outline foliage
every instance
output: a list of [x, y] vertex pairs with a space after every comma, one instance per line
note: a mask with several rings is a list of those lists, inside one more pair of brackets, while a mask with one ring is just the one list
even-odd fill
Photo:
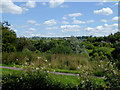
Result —
[[49, 90], [53, 90], [51, 89], [56, 90], [62, 90], [64, 89], [77, 88], [73, 86], [72, 88], [69, 84], [62, 84], [61, 82], [57, 81], [54, 79], [49, 77], [49, 76], [46, 72], [36, 71], [28, 71], [24, 73], [17, 73], [7, 74], [3, 75], [2, 80], [2, 89], [8, 89], [17, 90], [15, 89], [20, 90], [26, 90], [24, 89], [31, 90], [41, 89], [44, 90], [42, 89], [47, 90], [45, 89]]
[[5, 22], [3, 23], [2, 24], [2, 51], [9, 52], [17, 51], [16, 50], [16, 44], [17, 38], [16, 34], [12, 29], [11, 31], [10, 24], [7, 23], [9, 22]]

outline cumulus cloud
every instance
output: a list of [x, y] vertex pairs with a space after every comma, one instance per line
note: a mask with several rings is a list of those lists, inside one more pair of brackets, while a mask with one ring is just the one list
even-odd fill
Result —
[[64, 3], [64, 0], [51, 0], [49, 1], [50, 7], [50, 8], [54, 8]]
[[95, 21], [93, 20], [83, 21], [77, 20], [74, 16], [73, 20], [73, 24], [81, 24], [92, 23]]
[[96, 29], [99, 30], [103, 30], [104, 29], [103, 26], [97, 26]]
[[84, 29], [88, 31], [94, 30], [94, 28], [88, 27], [86, 28]]
[[101, 36], [105, 35], [109, 35], [110, 33], [114, 33], [118, 31], [118, 23], [113, 23], [115, 24], [107, 25], [109, 24], [105, 24], [102, 26], [97, 26], [94, 28], [92, 28], [90, 27], [84, 29], [88, 32], [89, 32], [90, 35]]
[[57, 27], [48, 27], [44, 29], [48, 30], [57, 30], [59, 28]]
[[35, 24], [37, 22], [34, 20], [28, 20], [27, 23], [31, 24]]
[[118, 2], [116, 3], [114, 4], [116, 5], [120, 5], [120, 3]]
[[64, 20], [68, 19], [64, 16], [64, 17], [61, 18]]
[[96, 14], [100, 14], [107, 15], [107, 16], [113, 14], [113, 12], [111, 8], [107, 7], [108, 8], [103, 8], [99, 10], [94, 10], [95, 15]]
[[44, 21], [46, 22], [42, 23], [48, 26], [56, 25], [57, 23], [54, 19], [50, 19], [52, 20]]
[[107, 23], [107, 20], [103, 19], [102, 18], [101, 22], [106, 23]]
[[34, 28], [29, 28], [30, 31], [36, 31], [36, 29]]
[[35, 1], [29, 1], [26, 3], [26, 7], [30, 8], [34, 8], [36, 5]]
[[72, 13], [74, 14], [70, 14], [67, 16], [74, 17], [82, 16], [82, 14], [80, 13]]
[[112, 20], [116, 22], [120, 21], [120, 17], [116, 17], [118, 16], [112, 18]]
[[109, 26], [107, 25], [109, 24], [104, 24], [105, 27]]
[[2, 0], [0, 4], [0, 13], [4, 13], [17, 14], [21, 14], [26, 11], [28, 11], [28, 9], [20, 7], [16, 5], [10, 0]]
[[90, 20], [86, 21], [86, 23], [93, 23], [95, 21], [93, 20]]
[[85, 24], [86, 22], [85, 21], [73, 20], [73, 24]]
[[115, 23], [111, 25], [114, 27], [118, 27], [118, 23]]
[[62, 24], [68, 24], [70, 23], [66, 21], [62, 21]]
[[62, 32], [69, 32], [80, 31], [79, 29], [82, 28], [78, 25], [61, 25], [60, 27]]

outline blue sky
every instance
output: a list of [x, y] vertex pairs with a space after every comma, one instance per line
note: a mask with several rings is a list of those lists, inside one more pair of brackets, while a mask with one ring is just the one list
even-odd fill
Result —
[[[110, 33], [114, 33], [118, 31], [118, 3], [114, 2], [101, 2], [103, 3], [97, 2], [63, 2], [57, 3], [51, 2], [53, 3], [47, 2], [14, 2], [10, 1], [12, 2], [5, 4], [5, 2], [2, 3], [3, 6], [2, 11], [2, 21], [8, 21], [11, 25], [10, 29], [11, 28], [12, 29], [16, 32], [18, 37], [23, 37], [21, 36], [30, 37], [36, 36], [43, 37], [50, 37], [77, 36], [83, 36], [87, 35], [100, 36], [109, 35]], [[11, 0], [7, 0], [9, 1]]]

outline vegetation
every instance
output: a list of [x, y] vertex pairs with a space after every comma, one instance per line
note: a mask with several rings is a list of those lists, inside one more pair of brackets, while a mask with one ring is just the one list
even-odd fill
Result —
[[[18, 88], [25, 89], [36, 89], [40, 88], [45, 89], [88, 89], [101, 88], [99, 89], [108, 88], [120, 88], [120, 80], [119, 82], [120, 76], [120, 32], [118, 32], [114, 34], [110, 34], [109, 36], [99, 37], [86, 36], [78, 37], [70, 36], [72, 37], [56, 38], [43, 38], [35, 37], [31, 38], [21, 37], [18, 38], [15, 32], [9, 28], [10, 26], [7, 21], [3, 23], [1, 23], [2, 27], [2, 39], [3, 37], [2, 44], [2, 63], [8, 66], [17, 66], [21, 68], [25, 69], [29, 68], [30, 71], [19, 74], [13, 73], [9, 74], [5, 73], [3, 76], [2, 84], [4, 89], [9, 88], [14, 89]], [[69, 73], [75, 73], [79, 74], [79, 82], [78, 80], [74, 78], [75, 80], [73, 84], [67, 82], [72, 82], [73, 77], [71, 75], [69, 79], [65, 84], [63, 78], [67, 78], [70, 76], [64, 76], [60, 78], [62, 76], [52, 75], [48, 75], [48, 71], [53, 71]], [[94, 77], [102, 77], [103, 79], [97, 79]], [[57, 77], [57, 79], [53, 81], [53, 77]]]

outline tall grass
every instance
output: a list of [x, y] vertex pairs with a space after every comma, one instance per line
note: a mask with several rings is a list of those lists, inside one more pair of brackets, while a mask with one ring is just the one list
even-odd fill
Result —
[[79, 69], [80, 64], [81, 65], [86, 66], [90, 66], [89, 59], [89, 57], [85, 54], [68, 54], [70, 55], [66, 54], [56, 54], [40, 53], [35, 53], [27, 51], [28, 52], [15, 52], [9, 53], [3, 52], [3, 64], [7, 64], [7, 65], [11, 64], [24, 65], [30, 65], [38, 67], [40, 66], [44, 66], [48, 68], [53, 68], [64, 69], [75, 70]]

